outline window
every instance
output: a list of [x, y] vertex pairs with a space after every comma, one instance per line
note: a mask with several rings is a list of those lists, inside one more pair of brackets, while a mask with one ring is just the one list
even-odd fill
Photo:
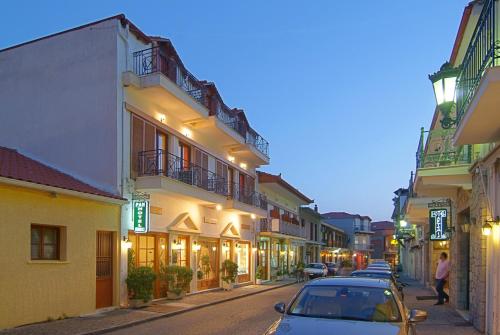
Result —
[[37, 225], [31, 225], [31, 260], [59, 260], [60, 258], [59, 246], [60, 240], [60, 227]]

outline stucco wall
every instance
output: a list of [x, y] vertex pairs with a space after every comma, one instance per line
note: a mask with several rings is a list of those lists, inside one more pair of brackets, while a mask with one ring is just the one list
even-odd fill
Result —
[[[119, 231], [120, 206], [108, 204], [61, 195], [52, 196], [47, 192], [29, 190], [0, 184], [0, 241], [0, 302], [0, 329], [33, 322], [45, 321], [50, 317], [55, 319], [64, 315], [75, 316], [95, 311], [96, 300], [96, 230]], [[66, 261], [31, 261], [30, 251], [31, 223], [62, 226], [66, 228]], [[118, 305], [117, 282], [118, 261], [114, 268], [115, 277], [114, 303]]]
[[117, 38], [118, 20], [108, 20], [95, 25], [44, 39], [12, 49], [0, 52], [0, 97], [1, 105], [0, 141], [1, 145], [14, 148], [91, 184], [114, 193], [118, 193], [117, 112]]

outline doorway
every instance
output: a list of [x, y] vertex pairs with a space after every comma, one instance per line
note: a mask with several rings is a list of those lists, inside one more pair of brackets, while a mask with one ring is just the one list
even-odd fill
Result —
[[200, 249], [197, 253], [197, 289], [200, 291], [219, 287], [219, 276], [218, 241], [214, 240], [201, 240], [201, 238], [198, 242], [200, 246]]
[[113, 265], [114, 261], [113, 252], [113, 232], [103, 231], [97, 231], [96, 238], [96, 308], [101, 308], [108, 307], [113, 305]]

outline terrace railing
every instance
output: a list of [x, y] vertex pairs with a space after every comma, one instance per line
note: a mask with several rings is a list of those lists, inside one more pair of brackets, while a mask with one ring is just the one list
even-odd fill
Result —
[[196, 186], [205, 190], [216, 193], [221, 195], [228, 196], [228, 187], [227, 180], [213, 172], [195, 164], [186, 161], [179, 157], [169, 153], [164, 150], [159, 149], [157, 150], [143, 151], [138, 154], [138, 165], [139, 176], [153, 176], [162, 175], [182, 182], [191, 185]]
[[240, 202], [265, 210], [267, 210], [267, 198], [263, 195], [256, 191], [248, 188], [243, 187], [237, 183], [232, 183], [231, 188], [230, 197]]
[[250, 127], [247, 131], [246, 136], [246, 143], [247, 143], [255, 147], [256, 149], [267, 157], [269, 157], [269, 143], [259, 134], [254, 130]]
[[489, 67], [493, 67], [499, 65], [500, 49], [500, 41], [498, 40], [496, 18], [497, 0], [484, 0], [483, 8], [463, 60], [460, 73], [457, 82], [457, 122], [459, 123], [462, 119], [479, 85], [481, 79], [485, 71]]
[[204, 106], [208, 108], [207, 95], [206, 88], [197, 78], [184, 68], [176, 63], [173, 59], [168, 58], [166, 54], [162, 52], [161, 48], [158, 46], [138, 51], [133, 53], [133, 71], [139, 76], [148, 75], [154, 73], [162, 73], [188, 94], [194, 99]]

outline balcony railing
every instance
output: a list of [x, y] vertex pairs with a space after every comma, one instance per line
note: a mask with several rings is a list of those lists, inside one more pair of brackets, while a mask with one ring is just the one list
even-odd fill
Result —
[[240, 120], [233, 110], [231, 110], [221, 102], [219, 102], [216, 113], [215, 114], [218, 119], [223, 123], [232, 129], [245, 139], [246, 130], [244, 123]]
[[453, 129], [445, 129], [441, 130], [425, 131], [422, 129], [419, 143], [416, 155], [416, 165], [417, 169], [424, 168], [442, 167], [469, 164], [472, 162], [472, 148], [469, 144], [461, 147], [454, 147], [452, 144], [452, 139], [455, 131], [454, 127]]
[[204, 106], [208, 108], [208, 104], [206, 88], [197, 78], [173, 60], [168, 58], [162, 51], [160, 47], [156, 46], [151, 48], [139, 51], [133, 53], [133, 71], [139, 76], [148, 75], [154, 73], [162, 73], [188, 94], [194, 99]]
[[221, 195], [228, 196], [228, 187], [227, 180], [213, 172], [202, 167], [184, 160], [182, 158], [169, 153], [164, 150], [158, 149], [159, 150], [144, 151], [139, 153], [138, 162], [138, 166], [139, 176], [152, 176], [163, 175], [190, 185], [196, 186], [208, 191], [216, 193]]
[[461, 66], [461, 71], [458, 78], [457, 87], [457, 122], [461, 121], [474, 95], [484, 73], [487, 68], [499, 65], [500, 49], [500, 42], [497, 38], [496, 33], [496, 14], [497, 0], [485, 0], [482, 11], [480, 15]]
[[267, 210], [267, 198], [263, 195], [253, 190], [248, 188], [242, 187], [237, 183], [233, 183], [231, 187], [230, 197], [240, 202], [265, 210]]
[[246, 134], [246, 143], [250, 144], [256, 148], [256, 149], [267, 157], [269, 157], [269, 143], [260, 135], [254, 130], [251, 128], [249, 128]]
[[306, 232], [305, 228], [301, 227], [302, 226], [286, 222], [282, 220], [279, 220], [279, 226], [277, 227], [272, 225], [272, 220], [262, 219], [260, 223], [260, 232], [274, 232], [294, 236], [304, 238], [306, 238]]

